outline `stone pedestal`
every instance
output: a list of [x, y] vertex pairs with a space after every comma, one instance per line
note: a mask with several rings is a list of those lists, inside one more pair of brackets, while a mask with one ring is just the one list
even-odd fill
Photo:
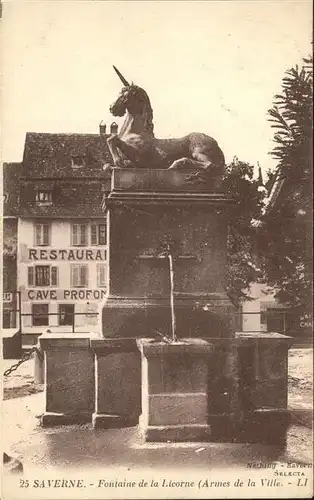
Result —
[[91, 347], [94, 353], [95, 359], [95, 410], [92, 417], [93, 427], [98, 428], [133, 426], [137, 425], [141, 411], [141, 374], [140, 355], [135, 341], [131, 339], [103, 339], [91, 339]]
[[251, 334], [242, 332], [235, 335], [238, 346], [239, 358], [240, 399], [243, 410], [243, 417], [236, 429], [237, 441], [271, 444], [285, 443], [286, 433], [290, 419], [287, 405], [288, 395], [288, 351], [293, 342], [293, 338], [277, 333], [259, 333]]
[[200, 441], [233, 442], [253, 442], [275, 444], [284, 442], [289, 419], [287, 408], [287, 369], [288, 349], [293, 339], [279, 334], [247, 334], [237, 333], [234, 339], [184, 339], [180, 342], [171, 344], [157, 342], [151, 339], [141, 339], [137, 342], [141, 353], [142, 363], [142, 413], [140, 421], [140, 428], [144, 441]]
[[3, 359], [20, 359], [22, 351], [21, 332], [19, 329], [14, 328], [10, 329], [6, 328], [2, 328], [2, 351]]
[[166, 261], [158, 258], [162, 242], [166, 239], [173, 241], [177, 249], [177, 255], [174, 261], [174, 291], [178, 336], [187, 338], [196, 337], [232, 337], [237, 329], [237, 311], [225, 292], [227, 269], [227, 252], [228, 212], [233, 207], [233, 200], [221, 193], [216, 193], [187, 181], [190, 172], [163, 170], [151, 170], [113, 169], [112, 189], [105, 203], [108, 210], [110, 250], [109, 293], [103, 306], [102, 317], [103, 336], [108, 337], [158, 338], [158, 332], [167, 336], [171, 322], [169, 299], [170, 290], [169, 271]]
[[39, 337], [40, 349], [44, 352], [45, 360], [45, 411], [42, 417], [41, 422], [43, 426], [48, 426], [83, 422], [90, 421], [94, 410], [94, 358], [92, 350], [90, 348], [90, 336], [83, 334], [44, 334]]
[[142, 413], [140, 421], [140, 429], [144, 440], [151, 441], [208, 441], [210, 437], [210, 426], [208, 420], [208, 357], [213, 354], [214, 346], [207, 341], [199, 339], [183, 339], [177, 343], [167, 344], [147, 339], [140, 339], [138, 343], [142, 359]]

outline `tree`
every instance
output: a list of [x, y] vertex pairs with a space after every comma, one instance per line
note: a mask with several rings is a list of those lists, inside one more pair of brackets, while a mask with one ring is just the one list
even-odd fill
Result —
[[222, 183], [222, 188], [225, 193], [233, 197], [236, 202], [232, 209], [229, 217], [228, 254], [229, 265], [228, 272], [227, 292], [234, 303], [238, 304], [244, 300], [248, 300], [247, 290], [252, 282], [256, 282], [260, 277], [260, 272], [257, 261], [256, 233], [256, 229], [252, 223], [253, 219], [259, 219], [262, 211], [264, 194], [259, 190], [260, 184], [259, 180], [253, 178], [254, 171], [254, 167], [248, 163], [239, 160], [235, 157], [233, 161], [228, 165]]
[[277, 298], [283, 305], [309, 307], [311, 303], [312, 271], [312, 118], [313, 94], [313, 68], [312, 59], [304, 59], [304, 63], [301, 69], [297, 66], [287, 71], [282, 82], [282, 93], [274, 96], [274, 106], [269, 111], [269, 120], [275, 131], [274, 137], [275, 147], [270, 154], [278, 161], [276, 171], [276, 182], [279, 187], [273, 201], [271, 208], [265, 211], [259, 237], [259, 245], [262, 258], [261, 262], [267, 284], [275, 289]]

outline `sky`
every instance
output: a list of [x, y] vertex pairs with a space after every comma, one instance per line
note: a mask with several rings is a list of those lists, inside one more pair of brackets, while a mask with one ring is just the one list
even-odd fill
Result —
[[312, 1], [249, 1], [134, 1], [116, 1], [52, 0], [4, 2], [2, 30], [2, 93], [1, 97], [2, 119], [2, 161], [22, 161], [25, 132], [78, 133], [98, 133], [100, 120], [104, 120], [109, 125], [114, 119], [109, 112], [109, 106], [116, 98], [122, 86], [111, 66], [115, 64], [127, 79], [144, 88], [149, 95], [154, 112], [155, 133], [157, 137], [179, 137], [193, 131], [203, 132], [215, 138], [223, 150], [228, 162], [235, 156], [256, 165], [258, 161], [265, 171], [275, 165], [269, 154], [272, 147], [273, 132], [267, 119], [267, 110], [272, 106], [273, 96], [281, 90], [281, 82], [286, 70], [302, 61], [311, 51], [312, 13]]

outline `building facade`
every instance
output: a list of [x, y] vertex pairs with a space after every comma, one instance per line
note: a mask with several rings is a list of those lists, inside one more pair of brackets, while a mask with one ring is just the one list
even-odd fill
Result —
[[18, 289], [21, 293], [21, 302], [23, 314], [22, 319], [23, 333], [38, 332], [38, 328], [43, 329], [48, 328], [52, 331], [85, 331], [98, 325], [98, 305], [105, 297], [107, 288], [108, 270], [107, 225], [106, 217], [100, 218], [72, 219], [20, 219], [18, 226]]
[[[4, 292], [9, 292], [8, 288], [15, 290], [20, 301], [22, 338], [24, 345], [34, 343], [40, 334], [48, 329], [52, 332], [81, 332], [96, 331], [100, 329], [99, 311], [108, 289], [109, 254], [107, 237], [108, 231], [108, 223], [104, 207], [104, 197], [109, 190], [110, 182], [102, 167], [112, 161], [107, 147], [105, 129], [102, 124], [99, 134], [46, 134], [30, 133], [26, 134], [24, 153], [15, 185], [17, 186], [17, 209], [11, 231], [15, 231], [16, 251], [11, 263], [14, 272], [10, 272], [9, 256], [5, 265], [4, 282]], [[3, 228], [9, 242], [9, 232]], [[11, 179], [9, 190], [13, 188]], [[10, 284], [6, 282], [11, 275]]]
[[19, 295], [16, 293], [17, 289], [17, 239], [18, 217], [18, 183], [21, 167], [21, 163], [5, 163], [3, 166], [3, 197], [2, 226], [3, 242], [2, 281], [2, 289], [3, 293], [2, 302], [2, 323], [4, 328], [14, 328], [18, 327], [19, 319], [18, 315], [19, 303]]

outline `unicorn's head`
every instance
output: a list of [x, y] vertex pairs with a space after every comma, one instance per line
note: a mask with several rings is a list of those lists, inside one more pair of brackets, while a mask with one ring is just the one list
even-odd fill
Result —
[[144, 89], [143, 89], [133, 84], [126, 87], [123, 87], [117, 99], [110, 107], [110, 111], [114, 116], [118, 116], [120, 117], [124, 115], [126, 111], [127, 111], [133, 115], [138, 115], [142, 114], [151, 108], [150, 102], [147, 94]]
[[110, 112], [115, 116], [123, 117], [127, 110], [132, 116], [145, 116], [146, 118], [145, 122], [148, 130], [153, 131], [153, 126], [152, 122], [153, 114], [149, 98], [145, 90], [138, 86], [133, 84], [129, 84], [119, 71], [115, 66], [113, 67], [124, 85], [117, 99], [110, 107]]

